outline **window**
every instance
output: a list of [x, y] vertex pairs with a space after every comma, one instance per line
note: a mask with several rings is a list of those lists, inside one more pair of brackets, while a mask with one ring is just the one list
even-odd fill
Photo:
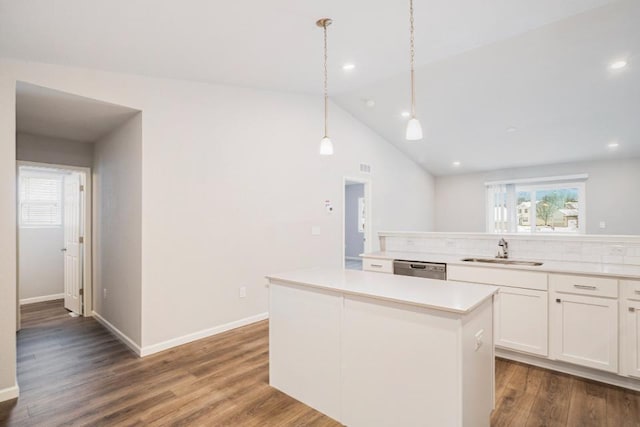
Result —
[[495, 233], [585, 233], [585, 211], [584, 207], [585, 193], [585, 181], [588, 175], [576, 175], [568, 177], [543, 178], [526, 180], [514, 180], [510, 182], [499, 182], [487, 183], [487, 231]]
[[36, 228], [39, 227], [56, 227], [62, 225], [62, 175], [57, 174], [50, 172], [38, 170], [34, 168], [21, 168], [19, 176], [19, 226], [24, 227]]

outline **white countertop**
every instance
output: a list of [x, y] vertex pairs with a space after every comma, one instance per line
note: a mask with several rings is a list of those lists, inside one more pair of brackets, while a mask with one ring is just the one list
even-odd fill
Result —
[[461, 261], [464, 258], [490, 258], [492, 257], [480, 256], [452, 255], [411, 252], [396, 252], [388, 251], [386, 252], [375, 252], [362, 254], [361, 257], [392, 260], [404, 260], [428, 262], [443, 263], [451, 265], [462, 265], [474, 267], [497, 268], [547, 272], [548, 273], [586, 274], [590, 275], [612, 276], [637, 280], [640, 279], [640, 266], [616, 264], [610, 264], [579, 262], [549, 261], [541, 260], [543, 266], [512, 265]]
[[498, 291], [497, 287], [479, 284], [437, 280], [354, 270], [346, 270], [338, 268], [315, 268], [270, 275], [266, 277], [272, 283], [280, 283], [300, 285], [348, 294], [367, 297], [449, 312], [465, 314], [470, 312]]

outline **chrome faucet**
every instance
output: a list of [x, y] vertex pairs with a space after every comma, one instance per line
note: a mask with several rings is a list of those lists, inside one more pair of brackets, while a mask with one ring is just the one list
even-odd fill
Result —
[[498, 252], [496, 256], [496, 258], [507, 259], [508, 257], [508, 242], [503, 238], [502, 237], [498, 243]]

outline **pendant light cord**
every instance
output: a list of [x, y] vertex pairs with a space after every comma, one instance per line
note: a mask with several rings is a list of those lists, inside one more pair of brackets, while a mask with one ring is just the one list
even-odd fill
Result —
[[413, 0], [409, 0], [410, 12], [410, 61], [411, 83], [411, 118], [415, 118], [416, 114], [415, 101], [415, 79], [414, 75], [415, 59], [414, 32], [414, 17]]
[[328, 137], [328, 68], [327, 64], [328, 60], [327, 37], [327, 23], [323, 24], [324, 38], [324, 134], [325, 138]]

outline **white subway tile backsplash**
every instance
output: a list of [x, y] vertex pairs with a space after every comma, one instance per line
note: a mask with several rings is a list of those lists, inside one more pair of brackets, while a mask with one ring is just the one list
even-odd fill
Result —
[[640, 265], [640, 256], [625, 256], [624, 259], [624, 264], [636, 265]]
[[[566, 240], [557, 236], [548, 238], [537, 236], [530, 239], [517, 237], [511, 240], [507, 237], [509, 243], [510, 257], [516, 259], [549, 261], [558, 260], [576, 262], [604, 263], [640, 265], [640, 245], [637, 240], [602, 240], [587, 239], [581, 241], [572, 236]], [[383, 236], [384, 242], [384, 247], [389, 251], [435, 253], [452, 255], [469, 256], [492, 257], [496, 255], [499, 237], [490, 238], [486, 236], [470, 237], [464, 237], [454, 234], [449, 235], [445, 234], [430, 235], [426, 232], [424, 237], [420, 235], [414, 235], [410, 237], [392, 236]]]

